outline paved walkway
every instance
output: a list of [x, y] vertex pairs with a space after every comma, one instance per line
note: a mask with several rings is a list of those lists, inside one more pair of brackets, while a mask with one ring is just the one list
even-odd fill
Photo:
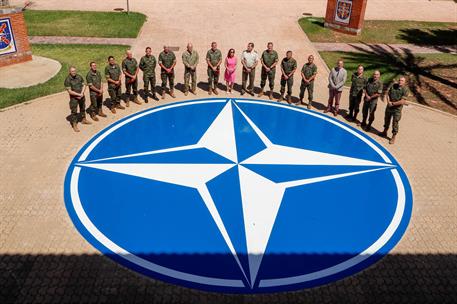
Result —
[[[63, 200], [63, 181], [68, 164], [82, 145], [98, 132], [113, 122], [132, 113], [164, 103], [163, 101], [140, 106], [133, 105], [127, 110], [88, 126], [82, 126], [79, 134], [74, 134], [64, 117], [69, 111], [66, 93], [58, 93], [0, 113], [0, 273], [0, 303], [45, 302], [92, 302], [223, 303], [453, 303], [457, 302], [456, 280], [457, 266], [457, 204], [457, 131], [457, 118], [415, 106], [405, 107], [397, 145], [389, 146], [383, 138], [370, 134], [394, 154], [406, 171], [412, 184], [414, 195], [414, 209], [409, 229], [392, 253], [374, 266], [358, 275], [320, 288], [291, 293], [254, 296], [230, 296], [200, 292], [148, 279], [130, 271], [103, 257], [79, 235], [67, 215]], [[132, 10], [141, 11], [148, 15], [148, 20], [133, 48], [136, 56], [142, 55], [145, 46], [151, 45], [156, 54], [164, 43], [181, 48], [179, 56], [187, 41], [191, 41], [203, 56], [210, 41], [217, 40], [223, 52], [234, 46], [239, 53], [249, 41], [254, 40], [258, 50], [262, 50], [270, 39], [282, 56], [287, 49], [293, 49], [300, 65], [309, 54], [319, 55], [296, 22], [304, 11], [322, 15], [326, 0], [290, 0], [287, 5], [279, 5], [277, 0], [257, 1], [233, 0], [228, 10], [226, 1], [204, 0], [200, 1], [140, 0], [130, 2]], [[367, 18], [447, 20], [454, 19], [456, 4], [451, 1], [399, 0], [391, 1], [369, 0]], [[111, 10], [125, 4], [124, 0], [101, 1], [83, 0], [78, 1], [40, 0], [35, 6], [44, 9], [72, 9]], [[317, 109], [322, 109], [327, 97], [325, 63], [317, 56], [319, 73], [316, 84]], [[374, 128], [382, 129], [382, 116], [384, 105], [380, 104]], [[201, 63], [198, 74], [199, 80], [205, 81], [207, 68]], [[177, 82], [182, 82], [183, 65], [177, 64]], [[348, 93], [344, 91], [342, 109], [347, 108]], [[164, 102], [186, 100], [180, 92], [175, 100], [168, 98]], [[206, 97], [206, 93], [200, 90], [197, 97]], [[293, 94], [299, 93], [297, 83]], [[100, 186], [100, 192], [110, 190]]]
[[57, 36], [30, 36], [29, 39], [30, 43], [35, 44], [90, 44], [105, 45], [109, 44], [114, 45], [132, 45], [137, 39], [131, 38], [110, 38], [88, 37], [79, 37]]
[[401, 52], [410, 52], [414, 54], [425, 53], [423, 54], [430, 53], [428, 54], [437, 53], [446, 53], [457, 54], [457, 46], [421, 46], [410, 44], [377, 44], [355, 43], [332, 43], [312, 42], [315, 49], [319, 51], [330, 51], [353, 52], [377, 52], [375, 53], [383, 52], [388, 53]]

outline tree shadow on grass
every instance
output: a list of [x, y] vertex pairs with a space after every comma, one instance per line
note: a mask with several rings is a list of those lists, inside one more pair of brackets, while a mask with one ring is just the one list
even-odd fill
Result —
[[411, 44], [423, 46], [429, 46], [444, 53], [457, 52], [457, 28], [443, 29], [419, 29], [410, 28], [406, 29], [401, 29], [397, 37]]
[[[402, 48], [401, 51], [388, 45], [375, 45], [365, 44], [365, 47], [360, 47], [354, 44], [350, 45], [359, 53], [348, 53], [345, 57], [355, 62], [359, 62], [370, 63], [365, 65], [365, 69], [370, 69], [374, 70], [382, 67], [382, 72], [397, 75], [405, 75], [409, 77], [409, 87], [419, 103], [430, 106], [423, 93], [423, 89], [428, 90], [442, 102], [453, 109], [457, 111], [457, 101], [447, 97], [442, 91], [442, 87], [447, 87], [450, 89], [457, 89], [457, 82], [453, 81], [437, 74], [437, 69], [448, 69], [457, 68], [457, 63], [449, 64], [438, 63], [436, 64], [429, 64], [425, 63], [426, 58], [413, 54], [408, 48]], [[392, 83], [384, 83], [386, 89]]]

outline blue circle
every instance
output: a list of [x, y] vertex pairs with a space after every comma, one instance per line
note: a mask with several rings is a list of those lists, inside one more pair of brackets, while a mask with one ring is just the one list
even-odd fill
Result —
[[269, 293], [320, 286], [354, 274], [370, 266], [388, 253], [402, 237], [411, 218], [412, 194], [408, 180], [400, 165], [389, 152], [367, 135], [329, 116], [293, 106], [256, 100], [213, 98], [170, 104], [146, 110], [121, 119], [100, 132], [84, 145], [72, 161], [66, 174], [64, 194], [67, 210], [74, 224], [83, 237], [105, 255], [133, 270], [153, 278], [198, 289], [228, 293]]

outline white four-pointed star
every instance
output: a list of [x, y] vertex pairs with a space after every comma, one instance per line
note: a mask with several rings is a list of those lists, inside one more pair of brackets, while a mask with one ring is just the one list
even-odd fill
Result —
[[[234, 101], [229, 101], [211, 124], [204, 134], [196, 144], [101, 159], [78, 163], [79, 166], [99, 169], [159, 181], [190, 187], [197, 189], [224, 239], [248, 283], [253, 287], [285, 191], [288, 188], [371, 172], [393, 167], [391, 164], [383, 163], [302, 149], [274, 144], [267, 137], [239, 107]], [[207, 186], [208, 182], [235, 166], [237, 167], [239, 176], [249, 269], [243, 269], [233, 244]], [[283, 182], [275, 182], [249, 169], [248, 165], [270, 165], [323, 166], [347, 166], [354, 167], [353, 171], [342, 173], [295, 180], [287, 180]], [[157, 155], [189, 150], [196, 150], [205, 148], [229, 160], [219, 163], [142, 163], [122, 162], [122, 160], [148, 155]], [[233, 114], [234, 109], [239, 111], [266, 148], [239, 162], [238, 157]]]

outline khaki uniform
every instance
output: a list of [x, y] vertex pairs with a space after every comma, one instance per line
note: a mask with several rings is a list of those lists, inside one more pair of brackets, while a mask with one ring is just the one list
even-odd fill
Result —
[[[297, 63], [295, 59], [293, 58], [289, 58], [291, 59], [284, 58], [281, 63], [282, 68], [286, 74], [289, 74], [297, 68]], [[281, 80], [281, 87], [280, 91], [281, 95], [283, 95], [285, 91], [285, 87], [287, 83], [287, 93], [290, 97], [292, 94], [293, 78], [293, 74], [287, 79], [285, 79], [282, 75]]]
[[94, 86], [96, 89], [101, 90], [102, 80], [101, 72], [97, 71], [94, 72], [90, 69], [86, 76], [86, 81], [90, 91], [90, 95], [91, 105], [88, 109], [88, 112], [92, 114], [98, 114], [99, 110], [102, 108], [103, 100], [103, 95], [96, 92], [90, 89], [91, 86]]
[[[133, 88], [133, 93], [134, 97], [137, 97], [138, 93], [138, 78], [136, 77], [135, 79], [131, 78], [126, 75], [125, 76], [125, 83], [127, 98], [129, 99], [131, 95], [132, 90]], [[138, 65], [137, 60], [134, 58], [128, 59], [130, 58], [125, 58], [122, 63], [122, 68], [123, 72], [127, 72], [132, 75], [134, 75], [137, 73]]]
[[363, 95], [363, 91], [367, 83], [367, 78], [363, 75], [358, 75], [356, 71], [352, 76], [351, 80], [352, 80], [349, 97], [349, 116], [354, 118], [354, 120], [359, 112], [359, 109], [361, 101]]
[[[194, 50], [190, 53], [186, 50], [182, 55], [182, 60], [185, 67], [184, 72], [185, 92], [188, 92], [190, 87], [189, 84], [190, 79], [192, 79], [192, 91], [195, 92], [196, 88], [197, 79], [196, 74], [196, 66], [198, 65], [199, 61], [199, 57], [198, 52]], [[189, 68], [191, 67], [195, 67], [195, 69]]]
[[[399, 132], [399, 122], [401, 118], [401, 112], [404, 105], [399, 105], [397, 106], [387, 106], [385, 112], [385, 119], [384, 128], [386, 132], [389, 129], [391, 120], [393, 120], [392, 125], [392, 134], [395, 135]], [[399, 101], [404, 98], [408, 96], [408, 90], [405, 86], [401, 87], [397, 84], [392, 85], [388, 91], [388, 95], [391, 102]]]
[[[368, 121], [369, 125], [371, 125], [375, 118], [375, 113], [377, 106], [378, 97], [369, 100], [365, 99], [363, 104], [362, 111], [363, 116], [362, 120], [362, 124], [366, 124], [366, 121], [368, 117]], [[371, 96], [375, 94], [382, 94], [383, 88], [383, 83], [379, 80], [375, 81], [372, 77], [367, 82], [365, 89], [366, 95]]]
[[[69, 105], [71, 112], [69, 119], [72, 124], [76, 124], [78, 121], [78, 108], [79, 106], [79, 111], [82, 118], [85, 118], [85, 95], [79, 99], [75, 97], [70, 95], [70, 100]], [[68, 75], [64, 82], [65, 89], [69, 89], [77, 93], [81, 93], [83, 89], [84, 85], [84, 81], [83, 77], [78, 74], [74, 76]]]
[[156, 83], [155, 70], [157, 64], [156, 59], [153, 55], [149, 56], [145, 55], [140, 60], [139, 68], [141, 69], [143, 73], [144, 91], [145, 96], [148, 96], [149, 92], [149, 88], [151, 88], [151, 92], [155, 94], [155, 87]]
[[[108, 82], [108, 92], [110, 96], [111, 104], [112, 108], [120, 104], [121, 96], [122, 92], [121, 91], [121, 85], [116, 85], [112, 83]], [[110, 65], [106, 66], [105, 71], [105, 76], [107, 80], [110, 79], [114, 81], [116, 81], [120, 80], [121, 74], [122, 73], [119, 65], [117, 64], [113, 64], [115, 65]]]
[[[308, 90], [308, 101], [311, 103], [313, 100], [314, 84], [314, 80], [313, 80], [308, 83], [307, 83], [302, 79], [300, 87], [300, 93], [299, 97], [301, 101], [304, 97], [305, 91]], [[305, 64], [304, 64], [301, 70], [301, 74], [302, 72], [306, 78], [307, 79], [317, 74], [317, 66], [313, 63], [311, 64], [307, 63]]]
[[[214, 71], [209, 65], [207, 69], [208, 79], [209, 89], [212, 90], [216, 89], [219, 81], [220, 71], [220, 64], [215, 71]], [[216, 66], [222, 59], [222, 55], [221, 51], [217, 48], [214, 52], [211, 48], [207, 53], [206, 58], [210, 62], [212, 66]]]
[[[274, 87], [274, 83], [276, 70], [276, 66], [269, 71], [267, 72], [263, 66], [262, 64], [261, 77], [261, 81], [260, 85], [262, 92], [266, 84], [266, 80], [268, 79], [269, 85], [270, 90], [273, 91]], [[270, 68], [273, 64], [279, 61], [278, 53], [274, 50], [273, 49], [270, 53], [268, 50], [264, 50], [262, 54], [261, 58], [263, 62], [266, 66]]]
[[[174, 87], [174, 68], [169, 74], [165, 69], [161, 68], [161, 76], [162, 84], [161, 86], [162, 90], [162, 94], [166, 88], [167, 82], [167, 78], [169, 83], [170, 91], [173, 91]], [[159, 55], [159, 64], [161, 64], [167, 68], [171, 68], [176, 61], [176, 57], [174, 53], [170, 51], [166, 54], [163, 50]]]

